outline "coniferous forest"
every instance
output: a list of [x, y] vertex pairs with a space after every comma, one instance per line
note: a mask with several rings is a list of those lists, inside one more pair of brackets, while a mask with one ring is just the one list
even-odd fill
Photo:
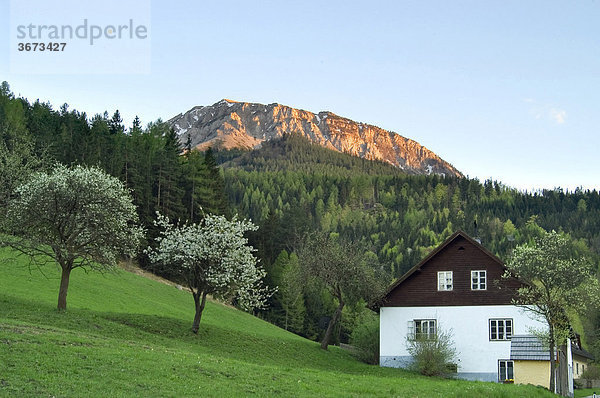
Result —
[[[51, 104], [15, 97], [5, 81], [0, 88], [0, 201], [3, 209], [13, 190], [33, 172], [50, 168], [55, 164], [97, 166], [121, 180], [131, 191], [149, 243], [159, 234], [153, 223], [157, 212], [180, 222], [198, 222], [205, 214], [212, 213], [251, 219], [260, 227], [248, 237], [267, 273], [267, 283], [280, 289], [270, 298], [270, 307], [257, 315], [287, 329], [316, 340], [324, 333], [324, 320], [335, 306], [334, 299], [316, 285], [299, 288], [290, 276], [298, 266], [297, 244], [307, 232], [321, 231], [357, 242], [378, 265], [384, 284], [389, 284], [418, 262], [431, 250], [458, 229], [481, 239], [484, 246], [504, 260], [516, 245], [532, 240], [540, 228], [568, 232], [576, 241], [577, 251], [599, 265], [600, 241], [600, 194], [596, 191], [566, 191], [559, 188], [534, 192], [521, 192], [496, 181], [426, 175], [408, 175], [385, 163], [369, 161], [319, 147], [300, 137], [286, 136], [281, 140], [264, 143], [260, 149], [198, 152], [189, 148], [189, 143], [182, 143], [167, 123], [159, 120], [144, 124], [137, 117], [131, 126], [125, 126], [118, 111], [91, 116], [64, 105], [55, 110]], [[355, 325], [372, 315], [363, 302], [352, 308], [346, 308], [335, 339], [346, 343]], [[591, 351], [600, 352], [595, 331], [600, 324], [599, 316], [593, 315], [583, 324]], [[140, 254], [138, 261], [142, 267], [148, 266], [144, 255]]]

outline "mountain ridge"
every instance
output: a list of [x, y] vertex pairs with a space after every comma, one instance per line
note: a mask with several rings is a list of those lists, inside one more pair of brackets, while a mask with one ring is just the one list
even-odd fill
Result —
[[429, 149], [415, 141], [398, 134], [367, 123], [358, 122], [337, 115], [329, 111], [323, 111], [316, 113], [275, 103], [266, 105], [257, 103], [241, 102], [228, 99], [223, 99], [210, 106], [197, 106], [172, 118], [168, 122], [175, 130], [184, 146], [190, 140], [191, 147], [203, 150], [210, 146], [224, 149], [241, 148], [253, 149], [261, 146], [263, 142], [282, 137], [285, 134], [298, 134], [326, 148], [370, 160], [379, 160], [391, 164], [409, 174], [436, 174], [463, 177], [462, 173]]

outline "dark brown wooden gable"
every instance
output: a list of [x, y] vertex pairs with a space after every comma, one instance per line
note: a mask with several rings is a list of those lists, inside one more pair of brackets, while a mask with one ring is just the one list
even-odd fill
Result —
[[[506, 268], [500, 260], [464, 233], [459, 231], [451, 237], [421, 262], [395, 283], [379, 303], [379, 307], [445, 306], [500, 305], [510, 304], [514, 291], [523, 285], [516, 279], [502, 280], [501, 276]], [[471, 270], [487, 270], [487, 290], [477, 291], [471, 290]], [[437, 275], [438, 271], [453, 271], [453, 291], [437, 291]]]

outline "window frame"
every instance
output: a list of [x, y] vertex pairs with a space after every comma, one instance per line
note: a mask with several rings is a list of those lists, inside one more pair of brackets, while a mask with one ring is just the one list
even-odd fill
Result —
[[[498, 362], [498, 381], [500, 382], [504, 382], [509, 380], [513, 380], [514, 382], [514, 362], [513, 360], [505, 359], [499, 359]], [[501, 364], [504, 363], [505, 378], [502, 378], [501, 371]], [[510, 368], [512, 368], [512, 377], [508, 377], [510, 376], [508, 372], [509, 366], [508, 367], [509, 362], [511, 364]]]
[[[514, 323], [512, 318], [490, 318], [488, 321], [488, 326], [489, 334], [488, 332], [489, 341], [510, 341], [513, 335], [514, 327]], [[502, 338], [498, 338], [500, 334], [499, 331], [498, 322], [502, 322]], [[492, 326], [493, 328], [492, 322], [496, 322], [495, 328], [496, 328], [495, 334], [496, 338], [493, 338]], [[510, 322], [509, 328], [507, 328], [507, 322]], [[510, 329], [510, 333], [507, 333], [507, 329]]]
[[[453, 291], [453, 271], [438, 271], [437, 274], [437, 290], [440, 291]], [[441, 281], [441, 277], [443, 274], [444, 282], [446, 282], [442, 285]], [[448, 275], [450, 276], [450, 280], [449, 289], [448, 287]]]
[[[487, 289], [487, 270], [471, 270], [471, 290], [474, 291], [486, 291]], [[477, 288], [474, 288], [475, 284], [474, 283], [474, 278], [477, 278], [476, 287]], [[483, 273], [483, 284], [482, 282], [482, 278], [481, 273]], [[482, 283], [484, 287], [482, 289], [481, 287]], [[473, 275], [475, 274], [476, 276]]]
[[[408, 333], [410, 339], [415, 340], [424, 338], [428, 340], [437, 337], [437, 320], [428, 318], [429, 319], [415, 319], [409, 322], [409, 329]], [[424, 333], [423, 328], [426, 324]]]

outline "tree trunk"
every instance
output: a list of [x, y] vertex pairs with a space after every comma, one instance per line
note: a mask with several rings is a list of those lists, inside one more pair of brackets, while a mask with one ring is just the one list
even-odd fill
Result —
[[71, 270], [71, 267], [66, 266], [62, 268], [61, 280], [58, 299], [58, 307], [57, 305], [58, 310], [66, 310], [67, 304], [67, 294], [68, 290], [69, 280]]
[[[207, 293], [205, 292], [198, 292], [193, 294], [195, 305], [196, 312], [195, 313], [192, 330], [193, 333], [197, 334], [199, 330], [199, 326], [201, 319], [203, 310], [204, 310]], [[202, 296], [200, 300], [200, 295]]]
[[128, 150], [126, 147], [125, 154], [125, 186], [128, 187], [129, 187], [128, 182]]
[[550, 388], [549, 388], [552, 393], [556, 393], [555, 382], [555, 365], [556, 361], [555, 344], [554, 331], [551, 326], [549, 329], [549, 339], [550, 361]]
[[326, 350], [329, 344], [329, 341], [333, 332], [334, 327], [335, 327], [339, 320], [345, 303], [340, 299], [338, 307], [337, 307], [333, 317], [330, 321], [324, 337], [321, 343], [321, 349]]
[[557, 393], [562, 396], [568, 396], [569, 393], [568, 388], [568, 362], [566, 354], [567, 352], [566, 345], [561, 345], [558, 350], [559, 359], [558, 370], [558, 379], [556, 382], [558, 389]]
[[158, 181], [157, 200], [157, 209], [159, 209], [160, 211], [161, 199], [161, 191], [162, 173], [162, 167], [159, 168]]
[[194, 199], [195, 185], [195, 181], [192, 177], [191, 199], [190, 210], [190, 222], [194, 223]]

